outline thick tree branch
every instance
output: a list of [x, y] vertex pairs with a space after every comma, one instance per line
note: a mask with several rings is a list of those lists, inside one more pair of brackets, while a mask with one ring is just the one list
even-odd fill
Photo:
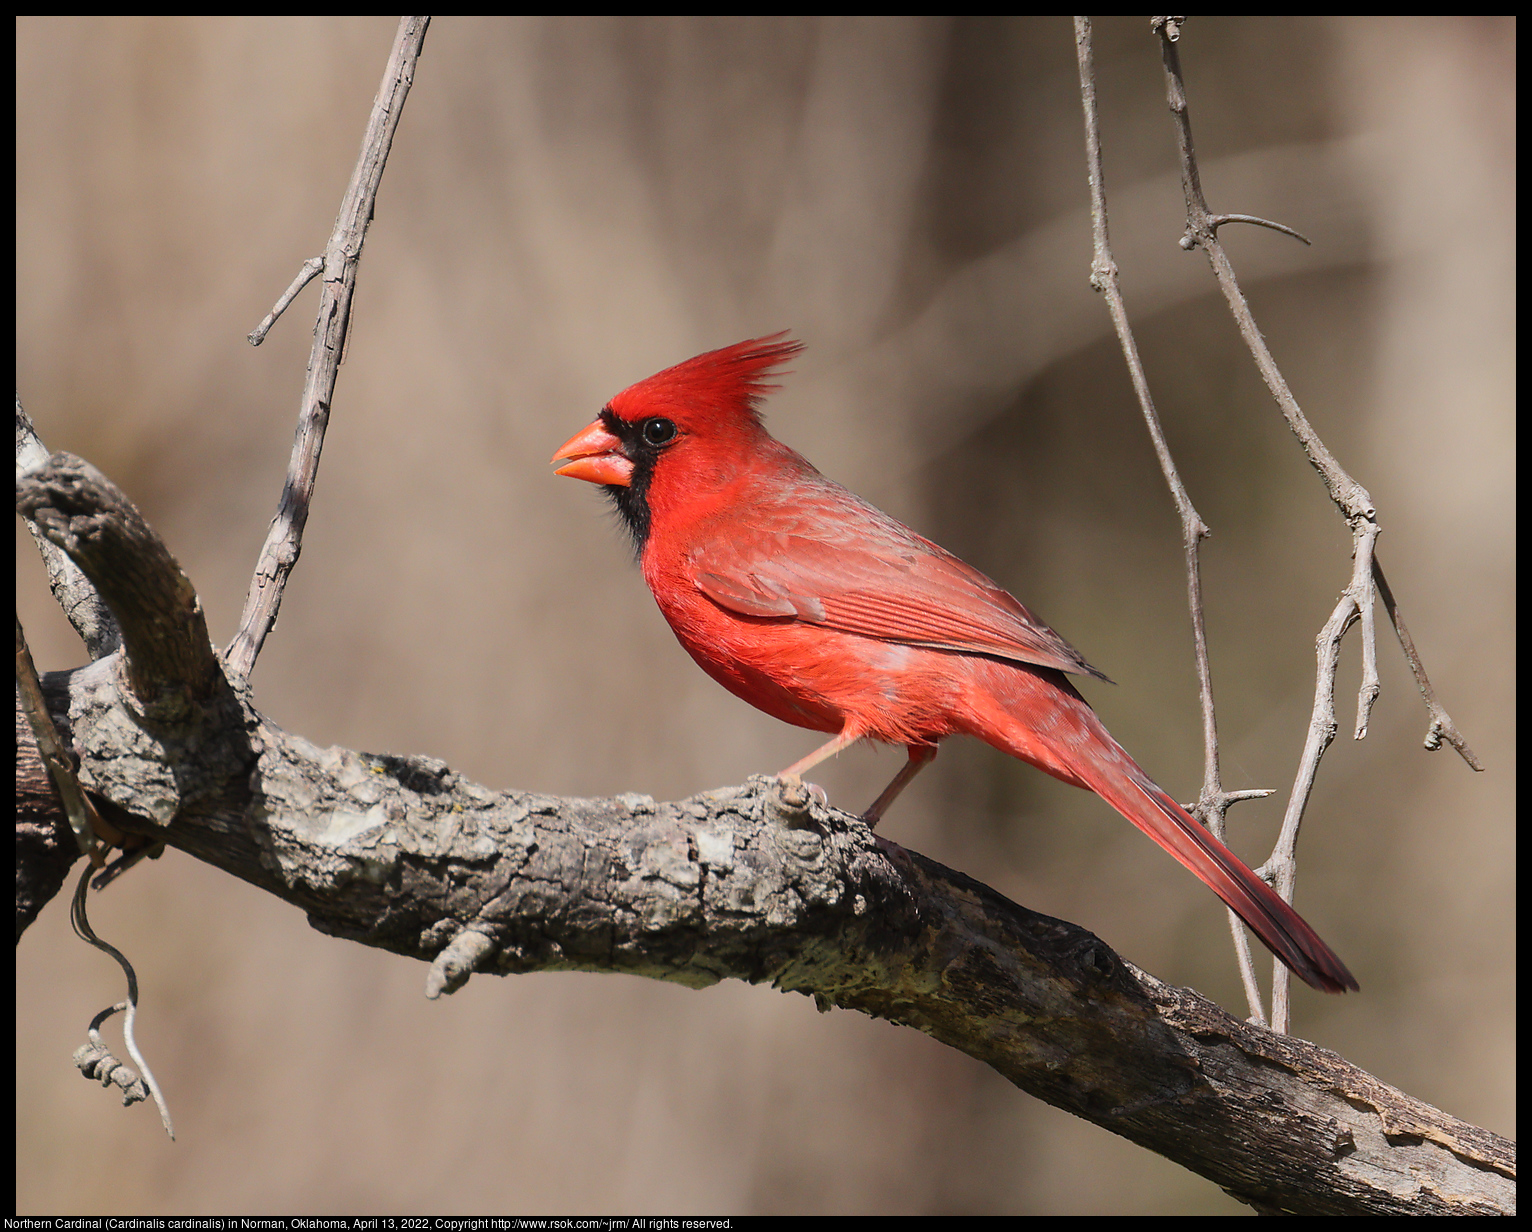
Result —
[[62, 451], [17, 479], [18, 509], [37, 533], [62, 550], [78, 565], [116, 618], [123, 644], [120, 660], [126, 670], [128, 690], [138, 706], [153, 707], [159, 720], [185, 719], [190, 706], [209, 697], [223, 678], [197, 594], [171, 554], [131, 502], [90, 463]]
[[[765, 983], [916, 1028], [992, 1066], [1020, 1088], [1184, 1164], [1257, 1207], [1294, 1213], [1407, 1213], [1511, 1210], [1514, 1199], [1512, 1146], [1390, 1088], [1323, 1049], [1238, 1022], [1194, 993], [1164, 985], [1130, 966], [1083, 928], [1031, 912], [968, 877], [877, 837], [857, 819], [805, 799], [791, 806], [769, 778], [669, 805], [631, 794], [611, 800], [569, 800], [482, 788], [435, 760], [318, 748], [260, 716], [232, 670], [211, 683], [156, 693], [197, 700], [168, 718], [136, 693], [141, 645], [154, 664], [183, 663], [194, 676], [204, 670], [205, 630], [188, 619], [148, 621], [147, 613], [187, 611], [184, 579], [158, 539], [144, 548], [153, 565], [136, 573], [159, 581], [115, 587], [103, 575], [124, 563], [102, 546], [154, 538], [135, 508], [95, 471], [62, 454], [19, 484], [28, 516], [52, 529], [106, 598], [125, 634], [122, 655], [43, 679], [51, 716], [81, 760], [79, 778], [114, 824], [182, 849], [303, 908], [316, 929], [429, 962], [428, 993], [452, 990], [471, 974], [559, 970], [621, 971], [701, 987], [729, 978]], [[19, 738], [23, 768], [38, 754], [24, 732]], [[51, 796], [27, 804], [59, 812]]]
[[[85, 643], [93, 661], [117, 650], [121, 644], [121, 634], [103, 601], [69, 557], [45, 537], [33, 523], [27, 522], [28, 527], [38, 547], [49, 577], [50, 588], [66, 617]], [[50, 455], [37, 433], [18, 396], [16, 400], [16, 463], [17, 477], [46, 463]]]

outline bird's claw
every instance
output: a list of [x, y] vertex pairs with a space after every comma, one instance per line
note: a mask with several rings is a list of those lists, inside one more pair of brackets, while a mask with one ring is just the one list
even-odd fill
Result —
[[796, 774], [776, 775], [776, 801], [789, 825], [800, 824], [810, 816], [816, 803], [820, 807], [826, 807], [828, 802], [825, 790], [814, 784], [805, 782]]
[[782, 774], [777, 776], [778, 792], [784, 803], [796, 808], [806, 808], [811, 797], [822, 807], [828, 807], [828, 797], [823, 788], [816, 784], [805, 782], [798, 774]]

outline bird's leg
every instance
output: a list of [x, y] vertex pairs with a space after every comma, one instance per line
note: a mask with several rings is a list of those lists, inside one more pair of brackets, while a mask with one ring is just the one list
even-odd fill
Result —
[[[830, 757], [835, 755], [861, 738], [861, 734], [848, 725], [841, 733], [821, 747], [793, 764], [778, 774], [777, 778], [784, 783], [800, 783], [802, 774]], [[817, 788], [813, 788], [823, 797], [824, 793]]]
[[816, 750], [779, 773], [778, 779], [799, 779], [803, 773], [838, 753], [861, 738], [861, 733], [848, 725], [839, 735]]
[[938, 748], [936, 744], [907, 746], [909, 760], [880, 795], [861, 817], [870, 828], [875, 828], [885, 811], [920, 771], [936, 757]]

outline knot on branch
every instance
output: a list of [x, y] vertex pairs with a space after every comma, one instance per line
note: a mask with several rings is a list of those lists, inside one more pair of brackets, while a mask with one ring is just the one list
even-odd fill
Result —
[[442, 950], [431, 963], [426, 985], [426, 998], [433, 1000], [438, 999], [444, 992], [450, 995], [465, 984], [471, 975], [498, 952], [500, 944], [484, 932], [470, 927], [458, 933]]
[[815, 827], [828, 808], [827, 800], [823, 791], [815, 785], [806, 783], [796, 776], [775, 776], [753, 775], [747, 782], [747, 788], [761, 791], [770, 816], [789, 829], [807, 829]]
[[149, 1099], [148, 1087], [136, 1070], [116, 1059], [103, 1042], [96, 1038], [92, 1042], [80, 1046], [73, 1055], [73, 1061], [84, 1077], [99, 1082], [103, 1087], [116, 1086], [121, 1092], [123, 1107]]

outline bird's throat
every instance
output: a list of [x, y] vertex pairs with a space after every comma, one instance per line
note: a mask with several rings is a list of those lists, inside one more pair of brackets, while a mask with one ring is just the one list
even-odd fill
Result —
[[627, 485], [603, 485], [603, 489], [612, 502], [633, 544], [635, 556], [641, 555], [649, 537], [651, 526], [651, 514], [648, 498], [648, 491], [652, 470], [650, 466], [637, 465]]

